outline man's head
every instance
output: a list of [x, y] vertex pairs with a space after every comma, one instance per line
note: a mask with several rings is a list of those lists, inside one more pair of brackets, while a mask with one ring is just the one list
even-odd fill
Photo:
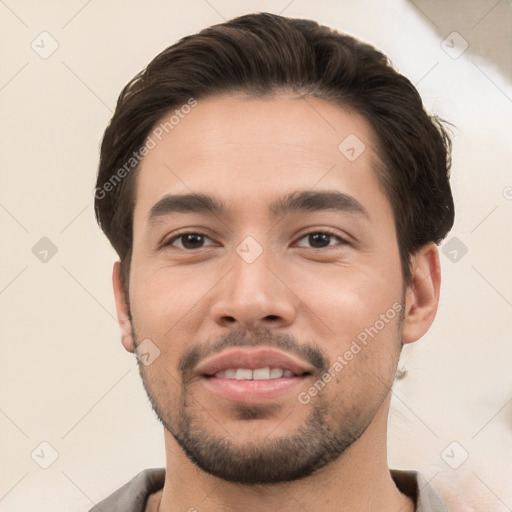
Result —
[[[420, 97], [409, 81], [390, 67], [385, 56], [369, 46], [310, 21], [262, 14], [241, 17], [185, 38], [160, 54], [124, 88], [103, 141], [96, 193], [96, 216], [122, 261], [114, 270], [114, 288], [125, 348], [132, 351], [143, 342], [161, 352], [149, 366], [138, 361], [143, 381], [157, 415], [191, 460], [206, 471], [226, 479], [249, 483], [279, 482], [307, 476], [332, 461], [359, 439], [387, 402], [402, 344], [418, 339], [428, 330], [436, 313], [440, 280], [437, 247], [453, 224], [453, 202], [449, 185], [450, 143], [443, 128], [424, 111]], [[233, 382], [232, 369], [285, 368], [294, 375], [269, 380], [265, 370], [237, 375], [257, 380]]]
[[439, 243], [451, 228], [454, 217], [454, 206], [448, 180], [450, 164], [450, 141], [439, 120], [425, 113], [420, 96], [410, 81], [392, 68], [385, 55], [368, 45], [309, 20], [287, 18], [265, 13], [240, 17], [184, 38], [161, 53], [140, 73], [125, 86], [119, 98], [115, 113], [105, 133], [102, 145], [95, 204], [97, 219], [122, 260], [124, 283], [127, 287], [133, 237], [133, 220], [138, 162], [143, 155], [140, 151], [161, 121], [168, 123], [162, 129], [168, 132], [194, 101], [218, 94], [238, 91], [258, 96], [284, 89], [324, 99], [363, 116], [369, 123], [375, 136], [380, 160], [375, 169], [394, 210], [404, 280], [410, 279], [410, 255], [430, 241]]

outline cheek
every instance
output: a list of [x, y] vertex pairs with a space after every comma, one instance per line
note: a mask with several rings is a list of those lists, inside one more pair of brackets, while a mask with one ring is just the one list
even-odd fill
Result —
[[[365, 414], [369, 411], [375, 412], [391, 389], [394, 379], [400, 351], [400, 346], [397, 336], [398, 317], [396, 317], [379, 330], [373, 325], [360, 331], [358, 335], [344, 341], [338, 341], [336, 349], [332, 352], [331, 365], [327, 374], [322, 375], [320, 381], [328, 382], [326, 400], [331, 403], [336, 410], [342, 412], [353, 408], [355, 413]], [[322, 387], [322, 383], [313, 384]]]
[[147, 393], [155, 397], [157, 403], [172, 403], [172, 410], [179, 410], [182, 384], [178, 365], [181, 356], [197, 344], [197, 337], [193, 327], [199, 325], [196, 311], [204, 292], [193, 285], [195, 283], [182, 273], [175, 271], [144, 272], [139, 269], [132, 277], [133, 286], [131, 304], [134, 326], [138, 344], [147, 338], [156, 345], [159, 355], [150, 365], [140, 367]]
[[[308, 309], [314, 313], [313, 320], [317, 324], [311, 330], [318, 335], [322, 329], [323, 335], [315, 339], [316, 343], [323, 344], [329, 355], [333, 378], [332, 392], [350, 398], [350, 402], [361, 400], [370, 400], [372, 392], [379, 396], [392, 385], [400, 350], [399, 322], [402, 308], [401, 299], [401, 279], [389, 280], [389, 274], [376, 266], [361, 266], [347, 268], [335, 267], [326, 268], [323, 272], [316, 271], [309, 274], [304, 270], [301, 274], [301, 291], [296, 292], [308, 307], [304, 310], [306, 315]], [[345, 383], [350, 382], [349, 387]]]
[[164, 339], [175, 336], [177, 332], [181, 331], [188, 320], [200, 306], [206, 292], [211, 289], [215, 282], [210, 273], [203, 272], [196, 267], [195, 269], [182, 267], [171, 268], [164, 266], [139, 265], [134, 271], [131, 277], [131, 302], [132, 312], [139, 336], [142, 335], [153, 336], [157, 339]]
[[144, 387], [152, 405], [161, 419], [162, 417], [167, 425], [176, 425], [179, 413], [183, 405], [183, 387], [179, 376], [170, 367], [165, 353], [163, 351], [161, 355], [149, 365], [140, 367], [140, 372]]
[[[287, 275], [290, 282], [294, 283], [293, 290], [306, 306], [303, 314], [308, 315], [307, 310], [313, 311], [316, 317], [321, 320], [328, 329], [326, 334], [339, 340], [342, 346], [350, 339], [355, 339], [359, 334], [372, 326], [381, 319], [381, 315], [385, 315], [386, 325], [396, 316], [396, 309], [399, 305], [401, 298], [401, 279], [390, 280], [390, 269], [384, 269], [374, 265], [364, 265], [359, 263], [348, 266], [334, 265], [302, 266], [294, 277], [291, 270]], [[392, 271], [398, 272], [396, 268]]]

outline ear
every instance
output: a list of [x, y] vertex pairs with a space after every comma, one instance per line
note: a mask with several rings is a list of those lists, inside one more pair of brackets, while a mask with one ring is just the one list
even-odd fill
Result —
[[439, 256], [437, 245], [432, 242], [426, 245], [412, 256], [412, 279], [411, 284], [407, 287], [406, 294], [404, 320], [402, 330], [402, 338], [404, 343], [410, 343], [415, 341], [422, 337], [428, 330], [433, 322], [437, 312], [439, 298], [441, 278]]
[[112, 277], [113, 287], [115, 297], [116, 309], [118, 320], [121, 330], [121, 340], [123, 345], [126, 350], [133, 353], [135, 349], [135, 344], [132, 335], [132, 330], [129, 315], [128, 305], [122, 285], [121, 272], [121, 265], [120, 261], [116, 261], [114, 264]]

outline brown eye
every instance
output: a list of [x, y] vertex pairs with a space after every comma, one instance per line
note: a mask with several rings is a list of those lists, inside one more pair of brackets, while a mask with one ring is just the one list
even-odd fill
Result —
[[343, 244], [348, 243], [340, 237], [329, 232], [318, 232], [312, 232], [302, 236], [300, 240], [306, 239], [310, 245], [310, 248], [318, 249], [330, 247], [337, 245], [330, 242], [334, 239]]
[[188, 250], [192, 250], [202, 248], [205, 239], [209, 239], [210, 238], [201, 233], [183, 233], [172, 238], [164, 245], [169, 246], [173, 246], [175, 241], [181, 240], [181, 244], [176, 247]]

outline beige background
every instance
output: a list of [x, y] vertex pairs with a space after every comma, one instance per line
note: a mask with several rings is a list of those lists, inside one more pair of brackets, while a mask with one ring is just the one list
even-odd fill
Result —
[[[115, 254], [95, 224], [92, 205], [99, 144], [122, 86], [158, 53], [184, 35], [243, 13], [265, 11], [315, 19], [372, 43], [388, 54], [399, 70], [416, 84], [428, 109], [455, 123], [453, 187], [457, 210], [455, 226], [442, 248], [443, 289], [438, 316], [429, 334], [402, 354], [407, 377], [395, 386], [389, 431], [390, 466], [419, 469], [457, 510], [512, 511], [512, 342], [512, 239], [511, 235], [512, 205], [512, 6], [507, 0], [427, 1], [276, 1], [192, 0], [188, 2], [88, 0], [58, 1], [0, 0], [0, 30], [2, 63], [0, 67], [1, 151], [0, 225], [2, 232], [0, 283], [0, 387], [0, 511], [83, 512], [145, 468], [165, 465], [162, 429], [150, 407], [140, 381], [135, 359], [121, 347], [110, 282]], [[48, 247], [42, 237], [50, 239], [58, 252], [43, 253]], [[463, 243], [468, 253], [452, 251]], [[52, 464], [53, 449], [59, 454]], [[53, 44], [59, 47], [48, 56]]]

